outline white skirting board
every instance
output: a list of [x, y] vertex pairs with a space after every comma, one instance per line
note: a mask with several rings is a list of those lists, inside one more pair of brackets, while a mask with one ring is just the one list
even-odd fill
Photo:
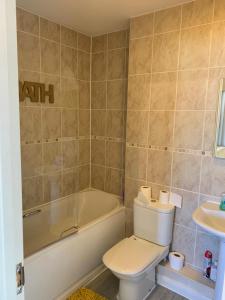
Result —
[[187, 266], [185, 266], [180, 272], [176, 271], [171, 268], [168, 262], [163, 262], [158, 266], [157, 271], [157, 283], [162, 286], [163, 286], [188, 299], [193, 300], [212, 300], [214, 296], [214, 284], [211, 280], [203, 278], [202, 273]]

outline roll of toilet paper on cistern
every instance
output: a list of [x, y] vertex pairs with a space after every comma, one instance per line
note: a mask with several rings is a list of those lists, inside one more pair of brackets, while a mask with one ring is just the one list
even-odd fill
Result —
[[160, 193], [159, 198], [159, 202], [163, 204], [168, 204], [169, 202], [169, 192], [164, 190], [161, 190]]
[[140, 188], [140, 192], [143, 198], [143, 200], [150, 201], [151, 199], [151, 187], [147, 186], [141, 186]]
[[184, 257], [181, 253], [175, 252], [170, 252], [169, 255], [169, 261], [171, 268], [172, 268], [178, 271], [182, 269], [184, 264]]

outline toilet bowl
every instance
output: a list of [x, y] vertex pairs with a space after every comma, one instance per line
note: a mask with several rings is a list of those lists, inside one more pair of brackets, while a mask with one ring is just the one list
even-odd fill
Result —
[[103, 262], [107, 268], [109, 268], [120, 281], [118, 296], [118, 300], [145, 300], [156, 286], [155, 273], [155, 267], [168, 255], [169, 247], [172, 237], [172, 232], [174, 212], [174, 207], [169, 204], [164, 205], [154, 202], [147, 204], [136, 198], [134, 201], [134, 235], [119, 242], [105, 253], [103, 257]]

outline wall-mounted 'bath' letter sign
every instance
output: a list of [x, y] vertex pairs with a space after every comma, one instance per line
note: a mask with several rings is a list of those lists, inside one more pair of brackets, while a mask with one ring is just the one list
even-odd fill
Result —
[[47, 97], [49, 103], [54, 103], [54, 86], [50, 84], [48, 85], [48, 89], [46, 89], [46, 85], [42, 83], [32, 82], [27, 81], [21, 82], [20, 80], [19, 85], [19, 98], [20, 102], [24, 101], [27, 98], [29, 98], [31, 102], [38, 102], [45, 103]]

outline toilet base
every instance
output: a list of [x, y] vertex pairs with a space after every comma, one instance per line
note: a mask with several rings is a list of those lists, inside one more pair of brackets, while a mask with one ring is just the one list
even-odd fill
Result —
[[155, 283], [155, 267], [147, 272], [147, 274], [142, 274], [142, 276], [130, 279], [129, 280], [120, 278], [119, 291], [117, 298], [119, 300], [144, 300], [149, 296], [156, 286]]

